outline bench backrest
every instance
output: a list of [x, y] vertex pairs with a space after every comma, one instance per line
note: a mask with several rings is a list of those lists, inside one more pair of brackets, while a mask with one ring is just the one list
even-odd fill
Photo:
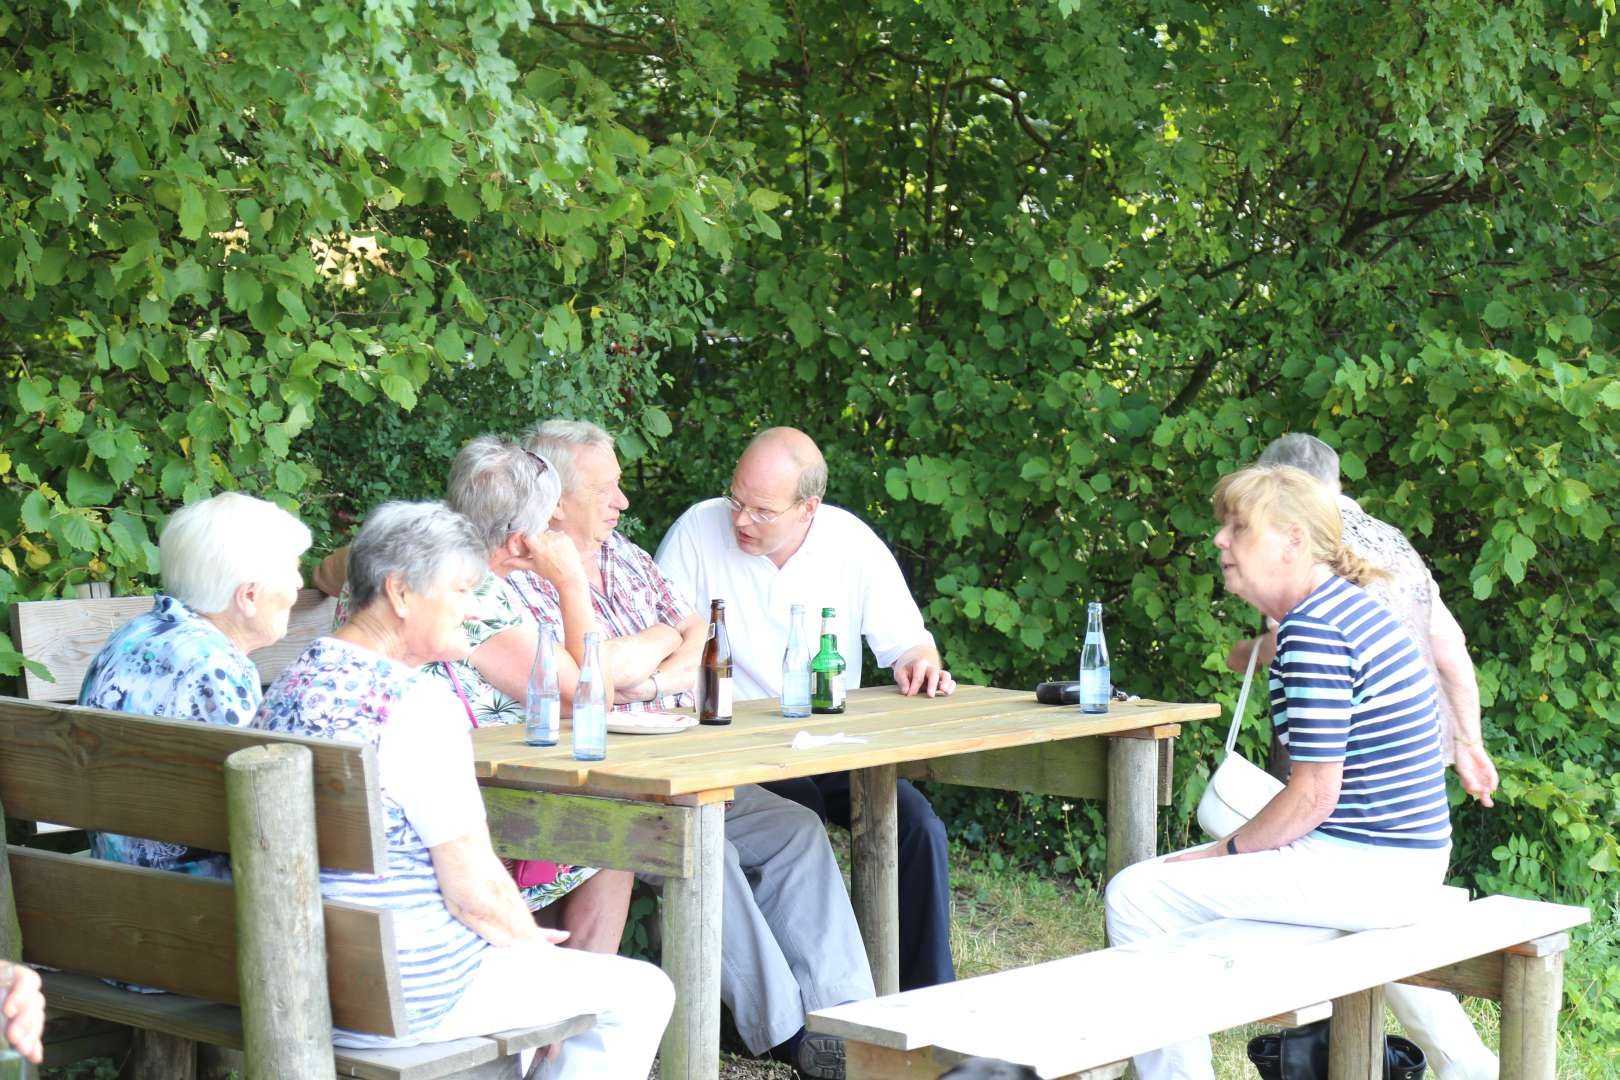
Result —
[[[312, 751], [319, 858], [324, 868], [380, 872], [386, 861], [385, 825], [374, 748], [252, 730], [220, 727], [0, 697], [0, 801], [4, 814], [227, 851], [229, 846], [223, 763], [237, 749], [269, 743], [294, 743]], [[235, 897], [230, 883], [10, 846], [9, 863], [26, 961], [92, 975], [116, 978], [221, 1002], [237, 1004]], [[323, 906], [333, 1020], [341, 1027], [387, 1034], [403, 1032], [404, 1012], [391, 918], [386, 912], [329, 902]]]
[[[22, 684], [23, 695], [30, 700], [76, 702], [82, 681], [90, 663], [112, 633], [135, 615], [151, 610], [152, 596], [123, 597], [22, 602], [12, 606], [12, 640], [17, 651], [48, 668], [52, 679], [47, 679], [25, 669]], [[301, 590], [289, 617], [288, 634], [280, 641], [250, 655], [260, 670], [261, 682], [267, 685], [316, 638], [331, 631], [336, 601], [311, 588]]]

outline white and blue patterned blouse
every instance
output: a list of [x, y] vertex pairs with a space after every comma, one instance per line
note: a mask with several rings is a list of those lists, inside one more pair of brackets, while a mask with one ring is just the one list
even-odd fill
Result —
[[[239, 727], [249, 724], [261, 700], [258, 668], [216, 626], [173, 597], [158, 593], [152, 610], [133, 618], [111, 636], [88, 668], [78, 699], [80, 705], [122, 712]], [[178, 844], [104, 833], [92, 833], [92, 850], [96, 858], [223, 879], [229, 877], [228, 855]]]
[[[430, 1031], [452, 1008], [475, 976], [488, 943], [450, 913], [438, 884], [427, 845], [385, 786], [382, 792], [386, 821], [387, 863], [383, 874], [322, 869], [320, 878], [324, 898], [392, 911], [409, 1035]], [[412, 694], [437, 688], [416, 670], [333, 637], [322, 637], [311, 644], [269, 687], [252, 726], [272, 731], [377, 746], [390, 720], [413, 708]], [[386, 1038], [339, 1030], [344, 1045], [388, 1045]]]

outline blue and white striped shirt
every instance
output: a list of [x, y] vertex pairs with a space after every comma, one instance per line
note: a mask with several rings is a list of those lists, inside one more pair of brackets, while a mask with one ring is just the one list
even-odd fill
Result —
[[1269, 675], [1274, 726], [1294, 763], [1344, 763], [1338, 805], [1314, 833], [1354, 843], [1413, 848], [1442, 848], [1450, 842], [1450, 825], [1438, 723], [1436, 686], [1415, 644], [1393, 616], [1360, 588], [1336, 575], [1317, 588], [1282, 620], [1278, 630], [1278, 650]]

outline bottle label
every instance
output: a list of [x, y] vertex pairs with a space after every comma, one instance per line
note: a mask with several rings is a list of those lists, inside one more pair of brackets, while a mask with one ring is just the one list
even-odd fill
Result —
[[811, 698], [810, 673], [806, 670], [784, 673], [781, 700], [784, 708], [809, 709]]
[[832, 707], [837, 708], [844, 704], [846, 695], [845, 686], [845, 677], [842, 672], [832, 676], [830, 680], [830, 692]]
[[717, 688], [715, 713], [717, 717], [730, 718], [733, 714], [733, 678], [729, 676], [721, 676], [716, 679]]
[[1080, 701], [1082, 706], [1106, 706], [1111, 692], [1110, 668], [1104, 667], [1080, 672]]
[[542, 698], [536, 703], [532, 701], [527, 710], [525, 738], [528, 743], [539, 745], [554, 745], [558, 740], [560, 732], [560, 701], [555, 698]]

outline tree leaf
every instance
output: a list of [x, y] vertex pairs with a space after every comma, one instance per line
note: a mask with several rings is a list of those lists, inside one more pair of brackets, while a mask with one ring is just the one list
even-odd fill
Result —
[[180, 188], [179, 219], [182, 237], [189, 240], [195, 240], [201, 237], [206, 226], [207, 210], [206, 200], [200, 190], [190, 183], [182, 181]]

